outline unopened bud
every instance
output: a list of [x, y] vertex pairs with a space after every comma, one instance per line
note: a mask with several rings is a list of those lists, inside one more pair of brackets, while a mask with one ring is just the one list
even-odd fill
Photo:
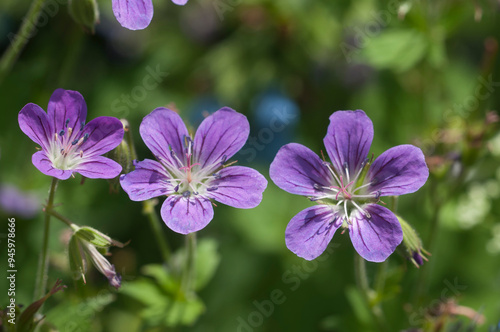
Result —
[[[122, 122], [124, 130], [124, 137], [120, 144], [106, 155], [109, 158], [119, 163], [122, 167], [122, 173], [126, 174], [134, 170], [134, 166], [133, 161], [137, 159], [132, 137], [130, 130], [128, 121], [124, 119], [119, 120]], [[108, 180], [111, 187], [111, 191], [118, 192], [119, 188], [120, 188], [119, 177]]]
[[73, 225], [74, 232], [69, 243], [69, 257], [70, 267], [76, 279], [83, 278], [85, 283], [85, 274], [88, 268], [88, 259], [95, 266], [97, 270], [105, 276], [113, 287], [119, 288], [121, 284], [121, 277], [116, 271], [113, 265], [103, 256], [108, 254], [108, 249], [111, 245], [122, 247], [126, 245], [112, 239], [108, 236], [88, 226], [80, 227]]
[[96, 0], [69, 0], [68, 6], [70, 14], [75, 21], [80, 24], [86, 29], [90, 30], [91, 33], [95, 33], [94, 32], [95, 25], [99, 23], [99, 9]]
[[416, 231], [403, 219], [399, 216], [397, 216], [402, 228], [403, 234], [403, 241], [402, 243], [405, 249], [404, 256], [411, 261], [417, 268], [423, 265], [425, 261], [429, 261], [425, 255], [431, 255], [423, 247], [422, 242]]

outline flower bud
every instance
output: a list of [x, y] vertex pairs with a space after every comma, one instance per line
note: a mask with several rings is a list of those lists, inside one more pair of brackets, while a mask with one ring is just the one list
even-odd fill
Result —
[[399, 216], [397, 216], [402, 228], [403, 234], [403, 241], [402, 243], [406, 250], [404, 254], [406, 258], [410, 260], [417, 268], [424, 264], [424, 260], [429, 261], [425, 255], [431, 255], [423, 247], [422, 242], [416, 231], [403, 219]]
[[99, 23], [99, 11], [98, 6], [95, 0], [69, 0], [68, 6], [70, 14], [74, 20], [76, 22], [82, 25], [85, 29], [89, 29], [91, 33], [94, 33], [95, 24]]
[[[133, 161], [137, 158], [133, 141], [128, 122], [126, 119], [121, 119], [124, 129], [124, 137], [121, 143], [114, 149], [107, 154], [107, 157], [119, 163], [122, 167], [122, 173], [126, 174], [134, 170], [134, 166]], [[120, 186], [119, 181], [119, 177], [109, 180], [110, 185], [113, 192], [118, 192]]]
[[110, 238], [110, 237], [90, 227], [80, 227], [73, 225], [74, 232], [69, 243], [69, 257], [70, 267], [76, 279], [82, 277], [85, 284], [85, 273], [87, 272], [88, 260], [94, 265], [99, 272], [106, 276], [113, 287], [119, 288], [121, 284], [121, 277], [116, 271], [114, 267], [104, 256], [107, 252], [107, 249], [112, 245], [120, 247], [125, 246], [123, 244]]

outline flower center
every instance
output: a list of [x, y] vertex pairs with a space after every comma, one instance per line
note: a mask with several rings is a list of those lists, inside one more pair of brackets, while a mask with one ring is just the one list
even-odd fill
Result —
[[83, 156], [83, 150], [79, 149], [82, 144], [87, 141], [89, 137], [88, 133], [82, 135], [81, 131], [83, 130], [84, 124], [82, 123], [78, 132], [74, 132], [72, 127], [68, 127], [69, 120], [67, 118], [64, 129], [54, 134], [54, 140], [50, 142], [49, 158], [56, 169], [67, 170], [75, 168], [82, 160]]
[[217, 162], [209, 166], [201, 167], [201, 164], [197, 162], [193, 163], [193, 156], [192, 152], [193, 144], [193, 140], [188, 136], [184, 136], [184, 154], [181, 159], [170, 147], [170, 151], [171, 155], [177, 163], [177, 168], [168, 168], [172, 176], [171, 180], [175, 185], [174, 191], [186, 197], [190, 197], [192, 194], [196, 195], [205, 193], [208, 191], [214, 191], [219, 188], [216, 186], [211, 186], [210, 182], [215, 179], [220, 179], [221, 175], [216, 172], [221, 168], [225, 161], [225, 155], [220, 162]]
[[333, 200], [337, 206], [342, 205], [344, 213], [343, 218], [349, 223], [349, 217], [353, 210], [357, 210], [367, 218], [371, 218], [371, 216], [366, 210], [361, 207], [362, 204], [372, 201], [378, 201], [380, 196], [380, 191], [371, 193], [366, 192], [366, 188], [370, 186], [372, 182], [365, 183], [365, 180], [361, 176], [367, 165], [368, 167], [368, 158], [360, 165], [359, 169], [353, 178], [351, 180], [348, 165], [344, 164], [343, 174], [337, 174], [333, 169], [330, 163], [326, 162], [322, 163], [327, 167], [335, 182], [330, 186], [325, 186], [318, 184], [314, 184], [315, 189], [322, 192], [324, 195], [310, 198], [312, 201], [325, 200]]

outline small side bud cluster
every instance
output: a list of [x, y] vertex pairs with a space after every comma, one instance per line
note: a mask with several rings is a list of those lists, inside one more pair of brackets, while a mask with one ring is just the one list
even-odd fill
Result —
[[94, 229], [86, 226], [80, 227], [73, 225], [74, 232], [69, 243], [69, 257], [70, 267], [77, 279], [82, 278], [86, 284], [85, 275], [88, 269], [88, 260], [94, 265], [98, 271], [108, 278], [111, 286], [119, 288], [121, 284], [121, 276], [115, 271], [115, 267], [104, 257], [109, 254], [107, 249], [111, 246], [117, 246], [121, 248], [125, 245]]
[[69, 0], [68, 6], [70, 14], [74, 21], [83, 26], [87, 31], [87, 29], [93, 34], [95, 29], [95, 25], [99, 23], [99, 9], [96, 0]]
[[418, 268], [424, 264], [424, 261], [428, 261], [428, 258], [424, 255], [431, 255], [423, 247], [422, 241], [415, 230], [403, 219], [399, 216], [397, 216], [398, 220], [401, 225], [403, 233], [403, 239], [402, 244], [406, 250], [405, 249], [404, 256], [408, 259]]

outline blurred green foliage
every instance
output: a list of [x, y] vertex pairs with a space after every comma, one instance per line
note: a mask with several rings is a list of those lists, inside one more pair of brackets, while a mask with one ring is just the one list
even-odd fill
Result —
[[[452, 313], [468, 307], [485, 315], [484, 331], [500, 320], [500, 203], [500, 141], [494, 119], [485, 120], [488, 111], [499, 109], [499, 66], [495, 65], [500, 31], [497, 1], [350, 1], [190, 0], [186, 6], [175, 6], [169, 1], [154, 1], [155, 15], [149, 28], [132, 32], [119, 26], [112, 14], [111, 1], [99, 1], [100, 21], [91, 35], [73, 21], [64, 2], [53, 0], [54, 8], [45, 10], [46, 24], [40, 25], [0, 87], [0, 184], [13, 184], [23, 191], [35, 190], [41, 206], [51, 182], [30, 163], [36, 145], [18, 129], [17, 114], [26, 103], [33, 102], [45, 109], [51, 93], [58, 87], [80, 91], [88, 104], [88, 119], [103, 115], [128, 119], [140, 159], [151, 158], [137, 131], [142, 118], [156, 107], [170, 105], [195, 129], [205, 113], [227, 105], [247, 115], [251, 123], [256, 158], [235, 157], [241, 165], [256, 167], [268, 178], [268, 166], [281, 143], [301, 142], [319, 153], [332, 111], [344, 109], [364, 109], [374, 122], [375, 136], [372, 151], [376, 156], [393, 145], [412, 143], [424, 149], [433, 175], [419, 192], [399, 199], [398, 213], [418, 231], [432, 256], [419, 270], [399, 254], [391, 256], [387, 265], [367, 264], [368, 274], [384, 311], [389, 331], [434, 326], [443, 318], [443, 331], [459, 331], [455, 318], [467, 325], [471, 319]], [[200, 247], [214, 254], [202, 256], [200, 282], [207, 282], [189, 308], [195, 314], [182, 317], [191, 325], [178, 331], [378, 331], [355, 285], [353, 270], [355, 252], [346, 234], [336, 234], [325, 259], [307, 263], [286, 249], [283, 234], [289, 219], [312, 202], [283, 192], [270, 181], [261, 205], [253, 210], [238, 210], [222, 205], [215, 208], [215, 219], [199, 233]], [[51, 229], [49, 285], [59, 277], [69, 288], [52, 296], [44, 306], [48, 321], [64, 331], [166, 331], [172, 320], [163, 312], [169, 304], [168, 281], [171, 275], [159, 264], [163, 261], [140, 203], [130, 201], [124, 192], [111, 193], [105, 180], [80, 181], [79, 177], [60, 183], [56, 198], [58, 211], [80, 225], [89, 225], [129, 245], [122, 249], [112, 248], [110, 259], [123, 278], [123, 289], [115, 292], [95, 269], [90, 270], [86, 284], [73, 280], [67, 261], [67, 227], [54, 219]], [[42, 230], [42, 214], [25, 219], [4, 208], [1, 218], [16, 217], [17, 304], [31, 303]], [[272, 122], [260, 118], [275, 111], [257, 112], [257, 98], [270, 92], [292, 101], [301, 109], [295, 124], [267, 137]], [[0, 50], [6, 48], [29, 6], [29, 1], [4, 0], [0, 4]], [[174, 249], [183, 248], [183, 237], [163, 227], [162, 232]], [[388, 277], [383, 284], [376, 279], [381, 268]], [[438, 307], [452, 297], [456, 306]], [[1, 269], [0, 279], [5, 280], [5, 270]]]

